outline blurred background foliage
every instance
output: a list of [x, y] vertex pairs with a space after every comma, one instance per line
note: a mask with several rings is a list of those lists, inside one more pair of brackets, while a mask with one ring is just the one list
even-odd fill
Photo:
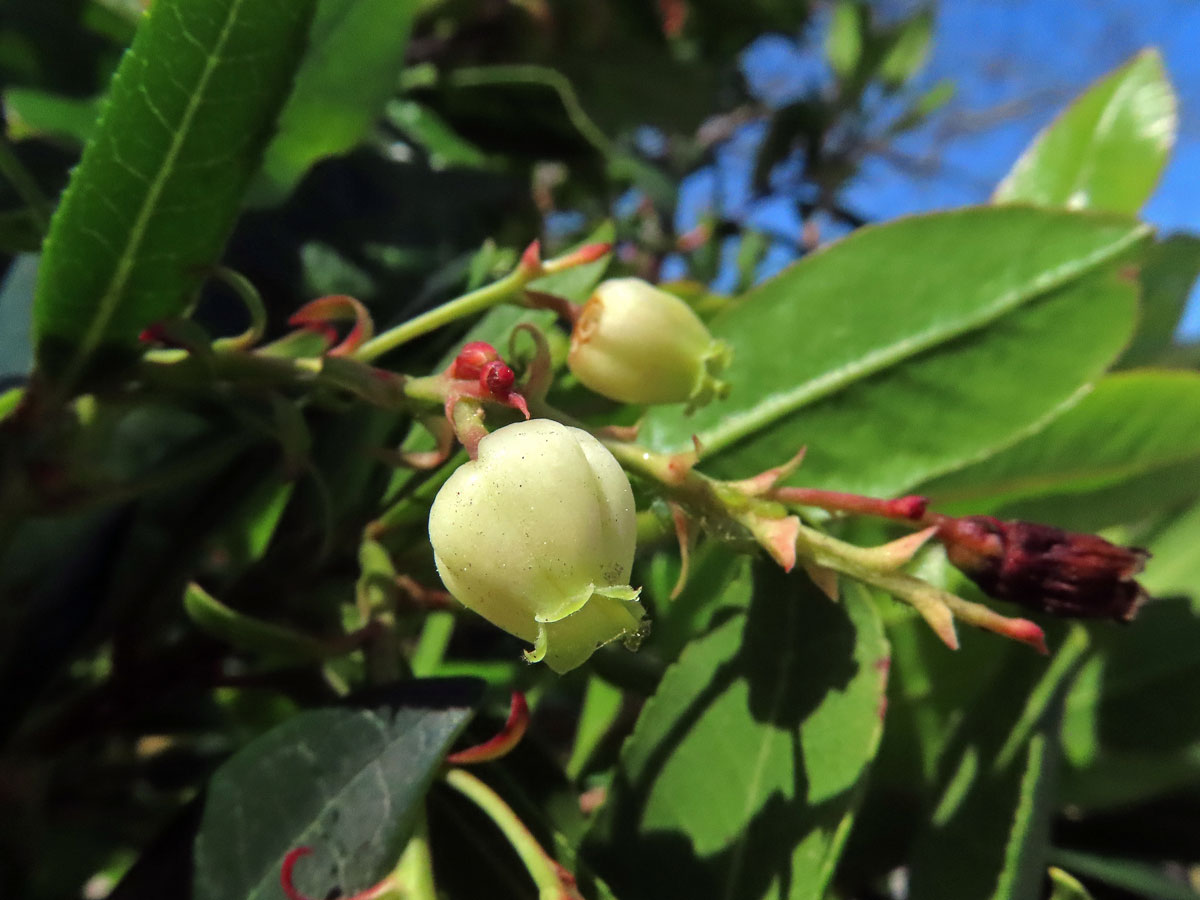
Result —
[[[273, 338], [299, 303], [326, 293], [354, 294], [384, 327], [506, 272], [533, 235], [550, 254], [611, 228], [618, 271], [672, 283], [707, 310], [869, 219], [849, 191], [862, 171], [945, 112], [955, 85], [918, 78], [930, 54], [936, 7], [770, 0], [320, 0], [296, 84], [256, 173], [223, 260], [262, 292]], [[0, 534], [0, 895], [103, 897], [141, 860], [113, 897], [185, 896], [201, 786], [230, 752], [361, 675], [354, 659], [312, 669], [313, 647], [273, 634], [275, 661], [251, 663], [193, 626], [179, 599], [197, 576], [231, 608], [316, 635], [361, 625], [344, 599], [378, 589], [373, 577], [430, 570], [427, 546], [390, 546], [380, 557], [361, 529], [406, 488], [427, 500], [437, 483], [408, 486], [370, 453], [405, 438], [408, 423], [373, 409], [307, 409], [215, 395], [117, 408], [78, 403], [69, 442], [48, 438], [34, 477], [54, 504]], [[944, 656], [920, 624], [890, 608], [885, 618], [898, 670], [878, 764], [830, 897], [904, 896], [902, 863], [913, 858], [914, 896], [953, 896], [932, 887], [970, 823], [998, 823], [990, 847], [1005, 848], [1009, 823], [1034, 801], [1036, 741], [1027, 767], [1001, 771], [963, 807], [952, 794], [967, 768], [1004, 748], [987, 723], [1020, 719], [1025, 698], [1065, 693], [1062, 792], [1053, 813], [1055, 862], [1083, 879], [1095, 897], [1191, 897], [1200, 860], [1200, 665], [1194, 612], [1199, 448], [1190, 429], [1117, 483], [1105, 472], [1061, 472], [1061, 494], [986, 493], [992, 509], [1151, 543], [1166, 563], [1150, 572], [1152, 590], [1177, 599], [1149, 610], [1134, 629], [1098, 636], [1107, 653], [1069, 658], [1048, 674], [974, 634], [957, 657]], [[0, 23], [0, 75], [4, 116], [0, 172], [0, 416], [13, 407], [35, 359], [29, 333], [37, 258], [52, 208], [95, 125], [106, 87], [145, 10], [141, 0], [7, 0]], [[522, 746], [505, 773], [559, 845], [578, 846], [584, 832], [564, 777], [546, 778], [543, 755], [556, 753], [572, 779], [604, 772], [663, 667], [714, 612], [686, 595], [661, 624], [661, 654], [633, 664], [602, 653], [595, 678], [548, 687], [542, 673], [516, 664], [517, 644], [487, 628], [451, 628], [448, 612], [400, 617], [413, 675], [469, 675], [545, 693], [538, 713], [545, 744]], [[1193, 368], [1200, 356], [1173, 337], [1200, 260], [1194, 236], [1160, 242], [1143, 272], [1143, 294], [1155, 297], [1126, 363]], [[438, 872], [453, 895], [524, 896], [508, 858], [492, 856], [482, 865]], [[245, 315], [227, 287], [207, 285], [195, 318], [214, 334], [235, 334]], [[1099, 442], [1123, 387], [1063, 425], [1062, 447]], [[694, 564], [735, 595], [752, 579], [744, 564], [714, 550]], [[764, 77], [744, 52], [753, 43], [821, 75], [810, 80]], [[433, 828], [478, 842], [479, 824], [445, 798], [431, 810]], [[460, 335], [439, 333], [408, 349], [406, 371], [430, 369]], [[719, 621], [706, 639], [713, 652], [672, 676], [695, 687], [722, 663]], [[678, 561], [656, 553], [642, 564], [649, 596], [668, 594]], [[739, 165], [755, 203], [724, 202], [717, 167]], [[971, 477], [1005, 486], [1000, 466], [927, 486], [949, 504]], [[812, 623], [837, 635], [862, 624], [866, 600], [855, 595], [835, 621]], [[223, 611], [190, 594], [188, 612], [214, 629]], [[1107, 517], [1126, 492], [1147, 507]], [[882, 651], [868, 642], [857, 651], [868, 668]], [[835, 816], [812, 826], [832, 831], [850, 822]], [[1086, 896], [1057, 880], [1054, 897]]]

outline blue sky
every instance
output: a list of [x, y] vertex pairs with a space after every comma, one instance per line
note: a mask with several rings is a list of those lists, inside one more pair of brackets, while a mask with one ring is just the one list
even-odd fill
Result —
[[[934, 152], [941, 165], [926, 178], [879, 157], [871, 160], [845, 194], [849, 206], [876, 221], [914, 212], [982, 202], [1038, 130], [1090, 83], [1148, 45], [1160, 48], [1180, 100], [1180, 130], [1174, 158], [1143, 216], [1165, 233], [1182, 230], [1200, 232], [1200, 1], [1187, 0], [944, 0], [938, 4], [934, 49], [917, 87], [951, 77], [958, 90], [940, 126], [951, 125], [952, 136], [938, 135], [937, 127], [925, 128], [897, 144], [897, 149], [914, 158]], [[798, 233], [799, 223], [790, 203], [781, 199], [752, 201], [749, 189], [749, 161], [761, 136], [761, 125], [744, 128], [721, 152], [716, 166], [694, 174], [683, 187], [677, 223], [686, 228], [718, 195], [728, 214], [791, 238]], [[800, 45], [784, 35], [763, 36], [742, 57], [748, 84], [770, 103], [784, 103], [829, 78], [819, 54], [820, 23]], [[1200, 338], [1200, 290], [1194, 293], [1182, 333]], [[765, 275], [787, 263], [789, 252], [782, 244], [774, 248], [761, 271]], [[894, 0], [878, 4], [894, 11], [916, 4]]]

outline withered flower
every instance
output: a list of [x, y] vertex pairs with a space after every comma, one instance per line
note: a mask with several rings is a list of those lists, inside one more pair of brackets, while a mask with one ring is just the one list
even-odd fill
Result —
[[1141, 605], [1148, 597], [1136, 578], [1149, 555], [1144, 549], [1119, 547], [1095, 535], [1067, 532], [1054, 527], [1019, 521], [1002, 521], [991, 516], [937, 517], [937, 538], [944, 544], [949, 560], [990, 596], [1029, 608], [1061, 616], [1085, 618], [1110, 618], [1124, 622], [1132, 620]]

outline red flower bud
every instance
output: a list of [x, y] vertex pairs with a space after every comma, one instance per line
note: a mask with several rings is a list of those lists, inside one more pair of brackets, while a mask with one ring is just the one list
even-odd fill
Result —
[[990, 596], [1054, 615], [1085, 618], [1108, 618], [1130, 622], [1148, 595], [1133, 577], [1141, 571], [1148, 554], [1144, 549], [1119, 547], [1095, 535], [1067, 532], [1054, 527], [1018, 521], [1005, 522], [989, 516], [971, 516], [961, 518], [939, 517], [937, 538], [944, 544], [949, 560]]
[[506, 399], [510, 393], [515, 382], [515, 375], [512, 369], [502, 361], [496, 360], [485, 365], [479, 376], [480, 385], [490, 394], [499, 399]]
[[451, 368], [451, 376], [458, 379], [478, 379], [484, 367], [489, 363], [498, 359], [499, 355], [493, 346], [486, 342], [475, 341], [467, 344], [461, 349]]

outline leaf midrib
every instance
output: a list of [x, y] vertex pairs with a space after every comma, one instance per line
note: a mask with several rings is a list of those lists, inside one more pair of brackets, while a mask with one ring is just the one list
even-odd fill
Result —
[[1115, 257], [1150, 234], [1150, 226], [1139, 224], [1118, 240], [1083, 257], [1073, 260], [1032, 280], [1024, 291], [1014, 291], [971, 316], [963, 317], [949, 326], [936, 326], [868, 353], [855, 362], [832, 369], [791, 389], [765, 398], [746, 411], [727, 415], [718, 425], [698, 435], [707, 452], [713, 454], [749, 436], [810, 403], [831, 395], [864, 378], [875, 375], [939, 345], [994, 323], [1020, 306], [1058, 289]]
[[[86, 361], [99, 345], [117, 309], [136, 263], [136, 256], [162, 193], [166, 187], [213, 73], [223, 61], [223, 52], [246, 0], [233, 0], [212, 50], [207, 54], [204, 67], [176, 128], [161, 164], [150, 182], [112, 276], [97, 304], [96, 314], [81, 341], [79, 350], [63, 381], [68, 385], [74, 381]], [[139, 89], [144, 92], [149, 89], [142, 83]], [[183, 21], [179, 25], [186, 31]]]
[[[759, 793], [767, 760], [776, 740], [782, 735], [779, 729], [773, 729], [766, 739], [760, 743], [746, 794], [744, 807], [739, 821], [749, 822], [760, 801]], [[776, 715], [780, 710], [789, 680], [785, 675], [791, 670], [795, 657], [793, 641], [787, 641], [787, 654], [780, 662], [781, 677], [777, 679], [769, 706], [768, 722], [775, 721]], [[748, 827], [742, 833], [734, 849], [725, 890], [725, 900], [735, 900], [738, 882], [748, 843]], [[798, 605], [794, 600], [784, 605], [787, 611], [785, 627], [790, 637], [794, 631]], [[749, 614], [744, 621], [749, 625]]]

